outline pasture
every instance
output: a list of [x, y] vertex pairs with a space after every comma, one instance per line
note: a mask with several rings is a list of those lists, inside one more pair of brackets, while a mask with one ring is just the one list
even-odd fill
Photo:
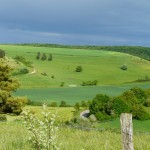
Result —
[[[99, 149], [102, 150], [106, 149], [119, 150], [121, 149], [121, 141], [120, 124], [119, 117], [117, 120], [98, 123], [94, 130], [80, 130], [72, 128], [67, 127], [59, 126], [58, 139], [58, 143], [61, 144], [60, 147], [63, 150], [77, 150], [81, 149], [90, 150], [92, 149], [95, 150]], [[7, 115], [8, 121], [6, 122], [0, 122], [0, 127], [1, 125], [0, 132], [0, 149], [14, 150], [19, 149], [27, 150], [31, 150], [33, 149], [31, 145], [28, 141], [28, 134], [27, 130], [23, 124], [22, 119], [18, 116], [11, 116]], [[139, 121], [135, 121], [134, 119], [133, 123], [133, 127], [134, 131], [133, 141], [135, 149], [139, 149], [148, 150], [150, 149], [149, 138], [150, 138], [150, 134], [143, 134], [149, 132], [150, 132], [149, 126], [148, 126], [150, 122], [149, 121], [142, 121], [142, 123]], [[61, 122], [61, 118], [64, 122], [65, 119], [71, 119], [73, 114], [74, 108], [54, 108], [48, 107], [48, 110], [53, 113], [57, 112], [57, 116], [56, 121], [57, 121]], [[40, 115], [42, 108], [41, 106], [37, 107], [38, 106], [27, 106], [23, 109], [27, 109], [32, 111], [34, 111], [35, 115]], [[66, 113], [68, 116], [68, 118], [66, 118]], [[96, 130], [96, 129], [100, 129], [101, 130]]]
[[[81, 86], [83, 81], [90, 81], [97, 80], [99, 85], [108, 85], [113, 84], [118, 85], [118, 84], [134, 82], [139, 79], [146, 77], [144, 76], [149, 76], [150, 68], [150, 62], [137, 57], [132, 56], [127, 54], [116, 52], [93, 50], [74, 49], [62, 48], [40, 47], [24, 46], [4, 45], [0, 45], [0, 48], [5, 50], [7, 57], [13, 58], [18, 55], [18, 56], [22, 56], [28, 61], [33, 62], [33, 68], [28, 69], [31, 71], [35, 69], [36, 70], [35, 74], [15, 76], [21, 82], [21, 88], [37, 88], [35, 87], [44, 88], [48, 88], [59, 87], [62, 82], [64, 82], [64, 87], [68, 87], [71, 85]], [[38, 52], [44, 53], [48, 55], [50, 52], [53, 56], [53, 61], [48, 61], [36, 60], [37, 51]], [[75, 71], [76, 66], [80, 66], [79, 65], [83, 67], [83, 71], [79, 73]], [[129, 67], [126, 71], [120, 69], [120, 67], [125, 64]], [[46, 73], [46, 76], [41, 75], [41, 73]], [[51, 77], [54, 76], [54, 78]]]

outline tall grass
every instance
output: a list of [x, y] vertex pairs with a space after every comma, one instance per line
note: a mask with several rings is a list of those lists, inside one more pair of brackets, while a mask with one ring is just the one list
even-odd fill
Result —
[[[97, 131], [85, 131], [67, 128], [60, 128], [59, 133], [59, 138], [58, 140], [61, 145], [60, 149], [63, 150], [83, 150], [81, 149], [88, 150], [120, 150], [121, 148], [121, 135], [122, 134], [108, 131], [99, 132]], [[32, 146], [31, 145], [28, 141], [28, 136], [27, 131], [21, 122], [13, 122], [9, 123], [0, 123], [0, 150], [33, 150]], [[135, 150], [148, 150], [150, 149], [150, 145], [149, 138], [150, 140], [150, 135], [138, 134], [134, 134], [133, 139]]]

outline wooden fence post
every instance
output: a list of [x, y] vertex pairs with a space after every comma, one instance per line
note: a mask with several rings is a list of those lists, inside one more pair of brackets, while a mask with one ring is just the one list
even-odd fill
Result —
[[120, 118], [121, 126], [122, 142], [122, 149], [125, 150], [134, 150], [132, 138], [133, 134], [132, 121], [132, 114], [126, 113], [122, 113]]

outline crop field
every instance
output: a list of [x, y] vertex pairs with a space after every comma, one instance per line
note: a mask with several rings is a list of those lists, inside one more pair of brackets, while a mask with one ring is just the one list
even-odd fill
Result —
[[87, 87], [77, 87], [53, 88], [38, 88], [24, 89], [20, 89], [15, 92], [14, 95], [19, 96], [27, 96], [30, 100], [43, 103], [45, 102], [48, 104], [55, 101], [56, 102], [59, 104], [63, 100], [67, 102], [67, 104], [73, 105], [77, 102], [81, 102], [83, 100], [89, 100], [95, 97], [96, 94], [106, 94], [110, 96], [117, 96], [123, 94], [121, 93], [133, 87], [140, 87], [144, 89], [149, 88], [150, 88], [150, 83], [144, 83], [146, 84], [140, 83], [132, 83], [134, 84], [116, 85], [110, 85]]

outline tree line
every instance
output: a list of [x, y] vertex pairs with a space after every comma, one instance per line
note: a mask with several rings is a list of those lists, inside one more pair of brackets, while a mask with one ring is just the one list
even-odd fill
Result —
[[83, 45], [67, 45], [51, 44], [47, 44], [31, 43], [25, 43], [23, 44], [18, 44], [21, 45], [26, 46], [30, 45], [28, 46], [43, 47], [50, 47], [59, 48], [80, 49], [84, 49], [97, 50], [101, 50], [112, 51], [125, 53], [135, 56], [139, 57], [146, 60], [150, 61], [150, 47], [136, 46], [99, 46]]
[[48, 54], [48, 57], [45, 53], [41, 54], [42, 53], [38, 52], [36, 58], [38, 60], [44, 60], [42, 61], [46, 60], [51, 61], [53, 60], [52, 54], [50, 54], [52, 53]]

